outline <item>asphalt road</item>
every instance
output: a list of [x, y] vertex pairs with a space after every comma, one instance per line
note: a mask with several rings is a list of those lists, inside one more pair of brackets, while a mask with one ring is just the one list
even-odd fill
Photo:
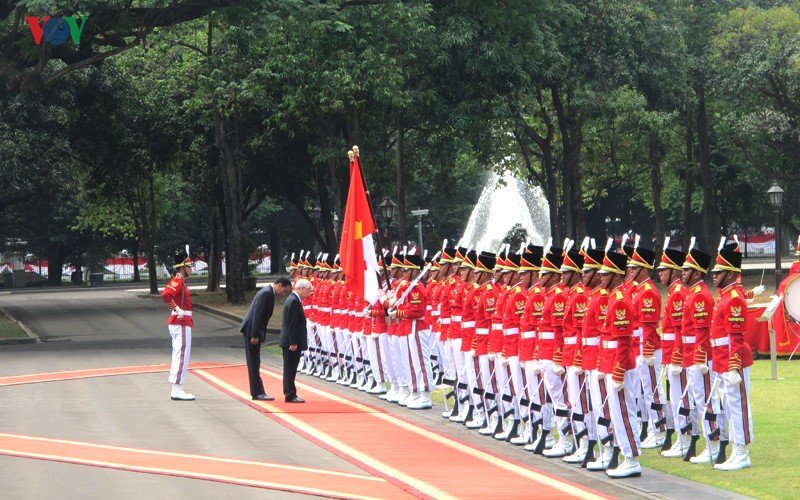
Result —
[[[151, 449], [300, 465], [347, 472], [360, 472], [356, 466], [323, 449], [189, 374], [185, 388], [197, 396], [197, 402], [171, 402], [166, 373], [130, 375], [0, 387], [0, 432], [40, 436]], [[0, 376], [106, 367], [169, 363], [171, 342], [165, 325], [166, 309], [161, 301], [138, 297], [136, 292], [110, 287], [101, 289], [0, 293], [0, 305], [42, 338], [40, 344], [0, 345]], [[0, 497], [17, 499], [98, 498], [132, 499], [298, 498], [307, 496], [191, 479], [138, 473], [0, 455]], [[620, 498], [737, 498], [731, 494], [649, 470], [639, 479], [616, 481], [555, 461], [534, 456], [507, 444], [488, 439], [439, 417], [440, 408], [416, 413], [384, 402], [362, 393], [301, 375], [303, 381], [369, 404], [383, 405], [405, 418], [547, 472]], [[237, 322], [196, 310], [191, 362], [243, 363], [242, 341]], [[263, 363], [278, 367], [282, 361], [268, 356]], [[267, 387], [269, 393], [280, 393], [279, 386]]]

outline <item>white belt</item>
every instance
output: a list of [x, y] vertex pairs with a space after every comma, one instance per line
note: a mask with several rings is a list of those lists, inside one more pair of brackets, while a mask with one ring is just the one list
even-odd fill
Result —
[[361, 313], [354, 313], [354, 316], [357, 318], [363, 318], [364, 316], [363, 312]]
[[603, 347], [609, 349], [613, 349], [618, 347], [618, 341], [603, 341], [602, 343]]
[[489, 329], [487, 328], [480, 328], [476, 329], [476, 334], [479, 335], [488, 335], [489, 333]]
[[522, 332], [521, 337], [524, 339], [532, 339], [536, 338], [536, 331], [524, 331], [526, 332]]
[[443, 318], [440, 320], [441, 324], [445, 325], [450, 324], [451, 320], [450, 318]]
[[577, 344], [577, 337], [565, 337], [564, 340], [564, 345], [573, 345]]
[[433, 317], [440, 316], [440, 311], [436, 310], [431, 310], [431, 316]]
[[[192, 311], [190, 310], [186, 311], [183, 311], [182, 315], [185, 316], [191, 317], [192, 315]], [[172, 310], [171, 315], [179, 315], [179, 313], [175, 311], [173, 311]]]
[[319, 311], [324, 312], [331, 312], [332, 308], [330, 307], [318, 307]]
[[553, 340], [555, 337], [555, 333], [553, 332], [540, 332], [538, 338], [541, 340]]
[[636, 328], [633, 333], [633, 336], [641, 338], [643, 335], [643, 328], [639, 327], [641, 328]]
[[663, 333], [662, 336], [662, 341], [672, 341], [676, 340], [676, 334], [674, 333]]
[[342, 314], [343, 309], [333, 309], [333, 313], [336, 314]]
[[462, 323], [462, 327], [465, 328], [470, 328], [475, 327], [476, 323], [475, 321], [467, 321]]
[[600, 336], [595, 336], [597, 337], [582, 338], [582, 345], [585, 346], [598, 346], [600, 342]]
[[729, 337], [728, 336], [724, 337], [715, 339], [711, 339], [711, 346], [714, 347], [718, 347], [725, 346], [729, 345], [730, 341]]
[[492, 324], [491, 329], [492, 330], [497, 331], [502, 330], [502, 324]]
[[684, 345], [685, 344], [694, 344], [696, 340], [696, 337], [694, 336], [684, 336], [682, 337]]
[[505, 330], [505, 332], [504, 332], [506, 336], [516, 335], [519, 334], [519, 328], [512, 328]]
[[457, 322], [461, 322], [462, 320], [462, 316], [452, 316], [453, 321]]

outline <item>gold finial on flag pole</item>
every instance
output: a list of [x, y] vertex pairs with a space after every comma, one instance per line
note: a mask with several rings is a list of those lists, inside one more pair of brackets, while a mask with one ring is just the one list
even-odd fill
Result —
[[348, 152], [348, 156], [351, 162], [352, 161], [353, 161], [355, 154], [352, 150], [349, 150]]
[[359, 156], [359, 147], [354, 145], [352, 149], [353, 152], [355, 156]]

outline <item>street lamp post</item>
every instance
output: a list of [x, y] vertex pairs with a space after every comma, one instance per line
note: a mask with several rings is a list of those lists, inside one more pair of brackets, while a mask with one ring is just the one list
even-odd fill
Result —
[[420, 249], [419, 254], [423, 255], [424, 253], [423, 234], [422, 229], [422, 217], [429, 215], [429, 209], [418, 209], [411, 211], [412, 215], [418, 217], [418, 223], [417, 225], [418, 229], [419, 243]]
[[[775, 182], [767, 192], [774, 212], [774, 221], [775, 225], [774, 229], [775, 239], [775, 278], [776, 294], [781, 281], [781, 242], [780, 219], [784, 191]], [[775, 331], [770, 321], [769, 337], [770, 345], [771, 371], [772, 380], [777, 380], [777, 360]]]
[[391, 247], [391, 240], [389, 232], [389, 227], [396, 213], [397, 206], [387, 195], [379, 206], [381, 216], [385, 224], [384, 233], [384, 237], [387, 246]]

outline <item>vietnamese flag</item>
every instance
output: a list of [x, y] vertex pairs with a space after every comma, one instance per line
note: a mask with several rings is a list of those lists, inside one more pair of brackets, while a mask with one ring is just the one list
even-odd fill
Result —
[[346, 206], [339, 252], [342, 270], [345, 275], [345, 285], [356, 296], [363, 297], [371, 306], [378, 298], [378, 285], [377, 274], [379, 270], [373, 242], [373, 234], [376, 228], [373, 220], [372, 211], [367, 199], [358, 156], [354, 155], [350, 162], [350, 184]]

